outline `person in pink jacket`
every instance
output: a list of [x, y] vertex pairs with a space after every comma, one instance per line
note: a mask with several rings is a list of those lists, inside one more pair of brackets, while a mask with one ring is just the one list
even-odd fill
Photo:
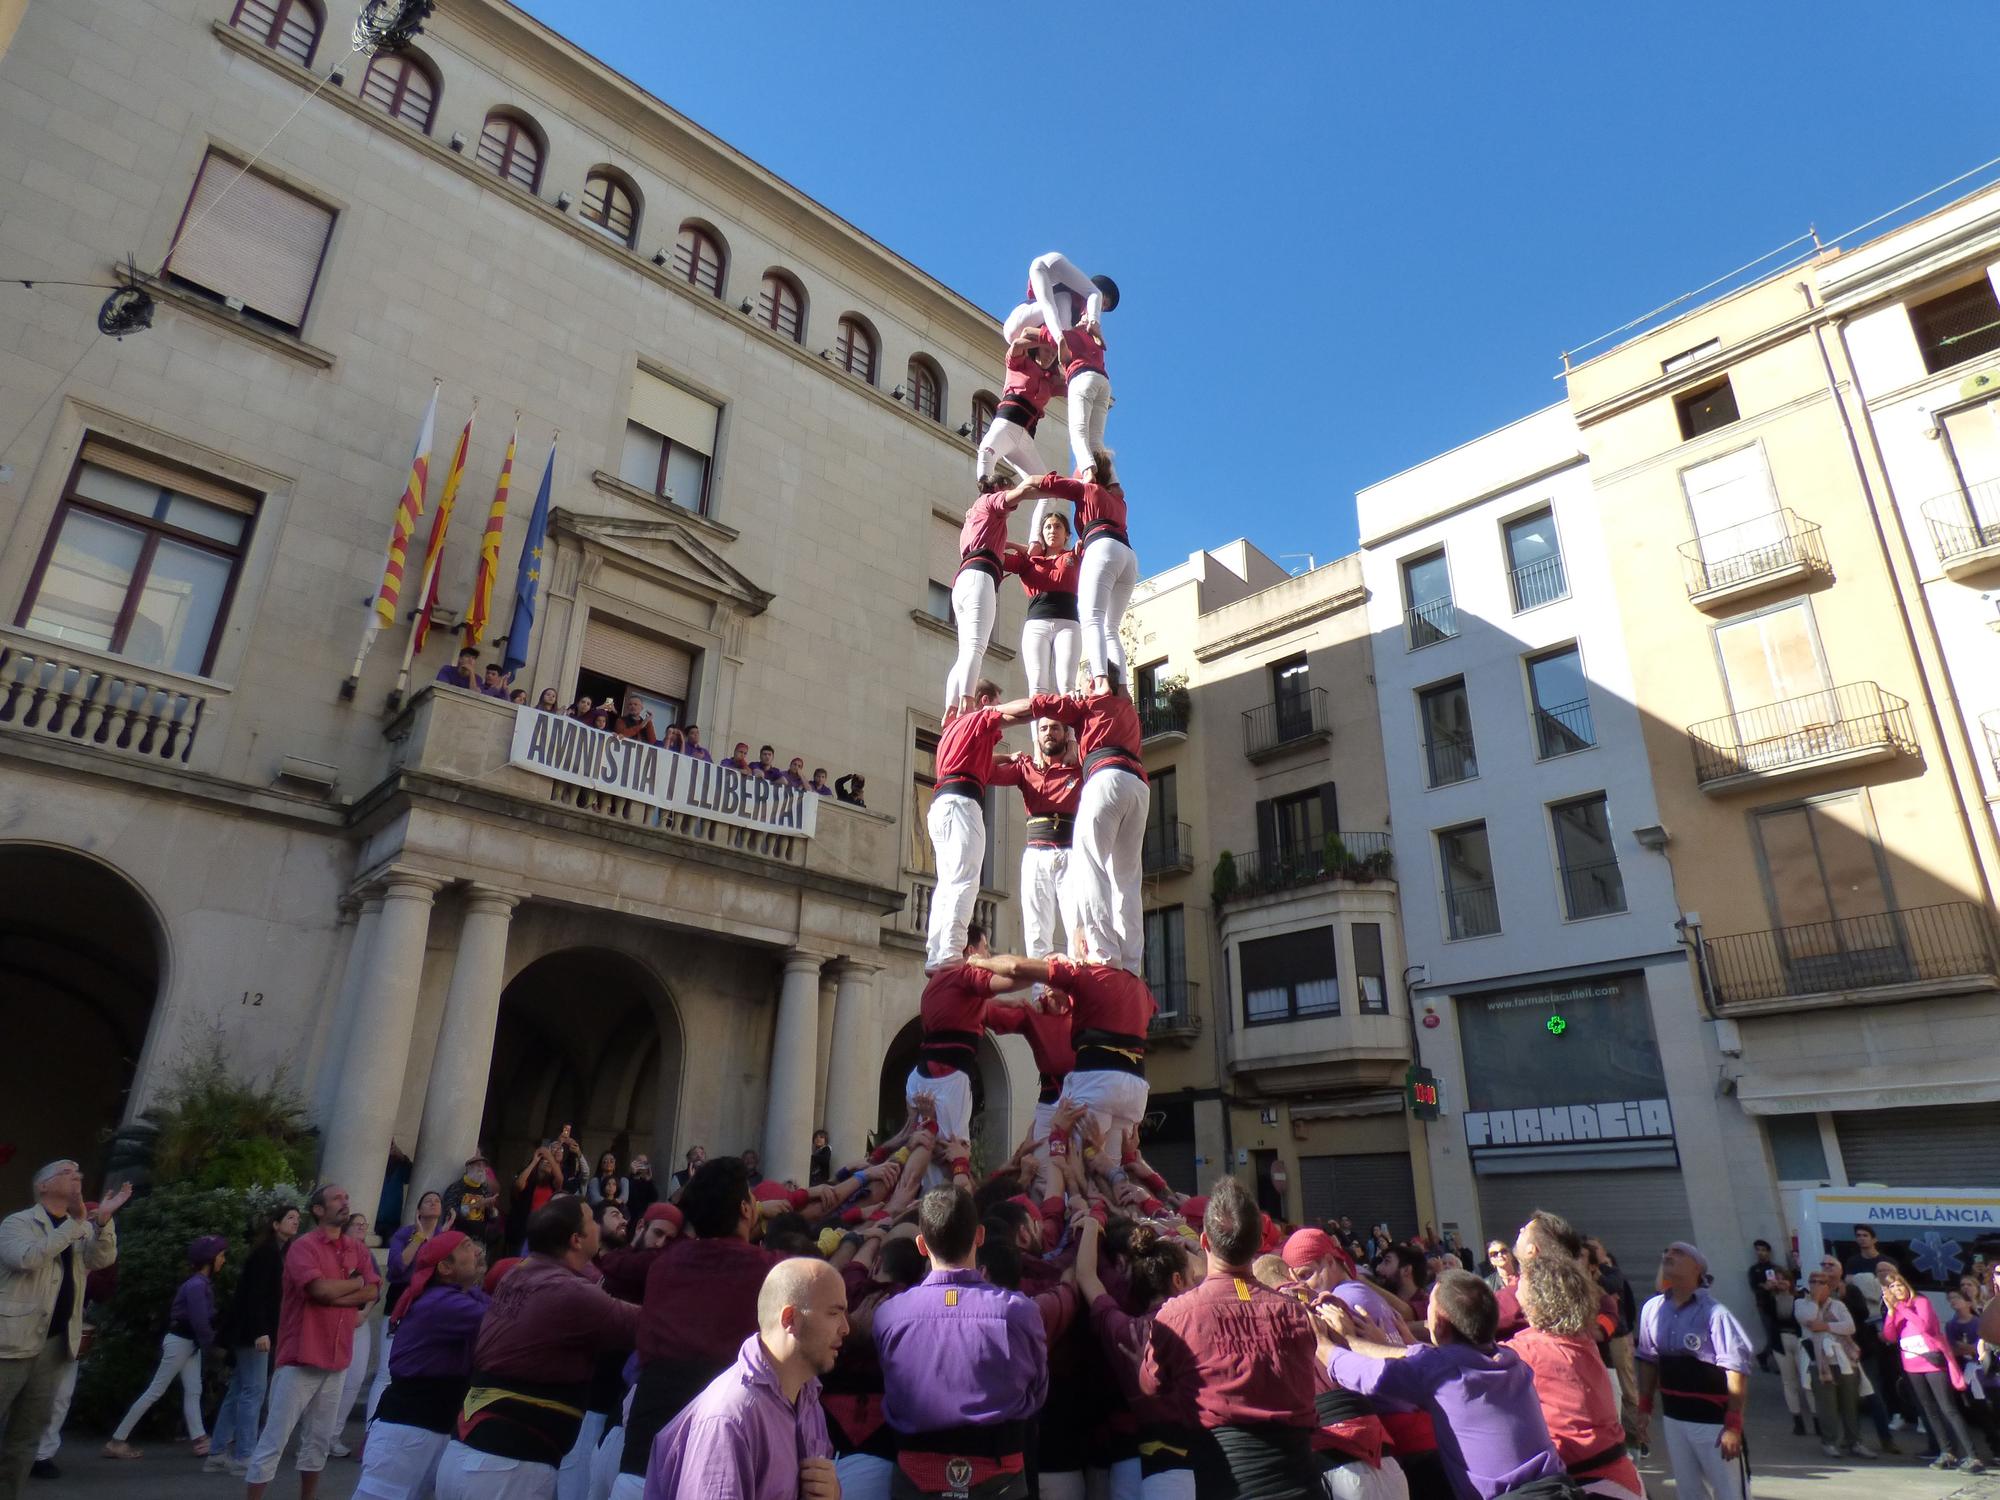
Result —
[[1875, 1268], [1884, 1306], [1882, 1337], [1900, 1349], [1904, 1370], [1918, 1398], [1926, 1423], [1942, 1449], [1932, 1467], [1974, 1473], [1985, 1473], [1955, 1393], [1963, 1387], [1963, 1379], [1946, 1343], [1935, 1311], [1927, 1299], [1915, 1292], [1899, 1268], [1886, 1259]]

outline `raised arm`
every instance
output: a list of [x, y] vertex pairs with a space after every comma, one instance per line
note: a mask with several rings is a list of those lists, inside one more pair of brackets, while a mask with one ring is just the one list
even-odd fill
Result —
[[1046, 960], [1020, 955], [999, 955], [967, 958], [966, 965], [1012, 982], [1013, 988], [1039, 982], [1048, 983], [1051, 977], [1050, 966]]

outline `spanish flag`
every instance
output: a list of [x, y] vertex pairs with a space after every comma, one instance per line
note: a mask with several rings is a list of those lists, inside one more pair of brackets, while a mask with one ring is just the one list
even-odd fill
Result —
[[380, 624], [387, 626], [396, 623], [409, 542], [424, 508], [424, 497], [434, 432], [438, 385], [434, 385], [414, 451], [406, 487], [397, 505], [382, 582], [375, 603], [375, 611]]
[[427, 546], [422, 577], [428, 581], [426, 595], [415, 626], [414, 651], [420, 653], [424, 648], [431, 622], [431, 616], [438, 599], [441, 554], [455, 501], [463, 477], [477, 405], [462, 431], [441, 495]]
[[466, 615], [466, 639], [468, 646], [481, 644], [490, 616], [493, 588], [496, 579], [511, 477], [518, 439], [518, 419], [505, 454], [480, 546], [480, 557], [471, 600]]

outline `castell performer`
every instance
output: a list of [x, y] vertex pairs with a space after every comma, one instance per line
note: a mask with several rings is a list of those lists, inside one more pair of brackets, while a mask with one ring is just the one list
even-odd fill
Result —
[[1668, 1456], [1680, 1500], [1742, 1500], [1749, 1492], [1748, 1466], [1744, 1456], [1743, 1425], [1753, 1347], [1737, 1319], [1706, 1290], [1707, 1257], [1691, 1243], [1675, 1242], [1662, 1253], [1658, 1284], [1664, 1289], [1642, 1308], [1635, 1339], [1639, 1394], [1638, 1438], [1645, 1442], [1656, 1397], [1660, 1398]]
[[1009, 722], [993, 708], [1000, 691], [991, 680], [981, 679], [972, 688], [973, 707], [948, 717], [935, 752], [935, 784], [926, 822], [934, 853], [936, 881], [929, 915], [925, 973], [959, 962], [977, 896], [979, 876], [987, 844], [983, 799], [993, 771], [993, 751]]
[[[919, 1006], [922, 1034], [918, 1061], [906, 1080], [906, 1099], [913, 1113], [921, 1114], [919, 1096], [932, 1100], [940, 1148], [947, 1141], [970, 1142], [974, 1100], [975, 1049], [990, 1007], [1040, 1005], [1031, 995], [1009, 995], [1015, 987], [974, 966], [972, 961], [990, 953], [985, 930], [976, 923], [968, 925], [966, 942], [956, 962], [938, 968], [928, 977]], [[931, 1174], [937, 1182], [951, 1181], [951, 1164], [932, 1163]]]
[[989, 785], [1011, 785], [1020, 789], [1027, 816], [1020, 885], [1024, 948], [1030, 957], [1044, 957], [1061, 948], [1056, 939], [1058, 915], [1065, 934], [1074, 931], [1075, 923], [1063, 906], [1068, 862], [1082, 790], [1082, 775], [1070, 727], [1055, 719], [1043, 719], [1035, 725], [1036, 752], [995, 759]]
[[1032, 439], [1058, 381], [1056, 337], [1041, 327], [1027, 327], [1010, 338], [1005, 365], [1005, 383], [994, 414], [980, 440], [976, 463], [976, 484], [981, 491], [1007, 487], [995, 474], [1002, 460], [1017, 470], [1016, 478], [1040, 471], [1041, 459]]
[[1109, 277], [1088, 277], [1061, 253], [1050, 253], [1035, 259], [1029, 270], [1028, 301], [1015, 309], [1007, 318], [1004, 331], [1010, 345], [1022, 329], [1040, 322], [1056, 340], [1067, 387], [1066, 404], [1073, 461], [1079, 472], [1089, 467], [1093, 455], [1102, 448], [1105, 419], [1111, 403], [1111, 387], [1105, 369], [1101, 316], [1119, 305], [1118, 287]]
[[1101, 691], [1108, 683], [1126, 681], [1126, 662], [1120, 632], [1138, 576], [1138, 561], [1129, 539], [1125, 493], [1116, 476], [1111, 452], [1098, 451], [1079, 479], [1066, 479], [1052, 472], [1033, 481], [1027, 493], [1054, 496], [1075, 502], [1080, 558], [1077, 587], [1082, 652], [1094, 691]]
[[966, 514], [960, 533], [960, 563], [952, 588], [952, 607], [957, 629], [958, 651], [946, 685], [945, 713], [950, 717], [970, 708], [996, 617], [998, 584], [1007, 537], [1008, 518], [1029, 491], [1025, 482], [1011, 490], [978, 494]]
[[357, 1496], [372, 1500], [422, 1500], [433, 1493], [439, 1464], [469, 1388], [474, 1348], [490, 1299], [481, 1284], [486, 1271], [484, 1242], [452, 1229], [426, 1240], [415, 1256], [413, 1274], [390, 1316], [394, 1337], [385, 1342], [390, 1377], [369, 1424]]
[[1009, 543], [1002, 557], [1003, 569], [1019, 577], [1028, 600], [1021, 641], [1021, 654], [1029, 693], [1066, 693], [1075, 690], [1081, 638], [1078, 599], [1081, 553], [1073, 544], [1069, 518], [1041, 502], [1037, 503], [1029, 548]]

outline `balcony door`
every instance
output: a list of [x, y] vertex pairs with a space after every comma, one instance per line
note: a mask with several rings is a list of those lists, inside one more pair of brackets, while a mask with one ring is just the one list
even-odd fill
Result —
[[1943, 415], [1941, 422], [1965, 500], [1964, 522], [1972, 534], [1967, 540], [1977, 548], [2000, 538], [2000, 401], [1990, 401]]
[[1305, 737], [1313, 732], [1309, 666], [1305, 657], [1274, 665], [1270, 670], [1274, 695], [1274, 710], [1278, 741], [1284, 742]]
[[1713, 589], [1790, 564], [1790, 540], [1761, 446], [1754, 444], [1682, 471], [1682, 478], [1691, 518], [1702, 555], [1706, 586]]
[[1887, 877], [1863, 796], [1855, 791], [1756, 814], [1755, 821], [1776, 935], [1776, 947], [1790, 993], [1802, 994], [1899, 982], [1909, 976], [1909, 961], [1899, 920], [1894, 913]]
[[1840, 714], [1807, 601], [1800, 601], [1717, 625], [1715, 636], [1733, 720], [1734, 737], [1746, 769], [1754, 770], [1834, 749]]

